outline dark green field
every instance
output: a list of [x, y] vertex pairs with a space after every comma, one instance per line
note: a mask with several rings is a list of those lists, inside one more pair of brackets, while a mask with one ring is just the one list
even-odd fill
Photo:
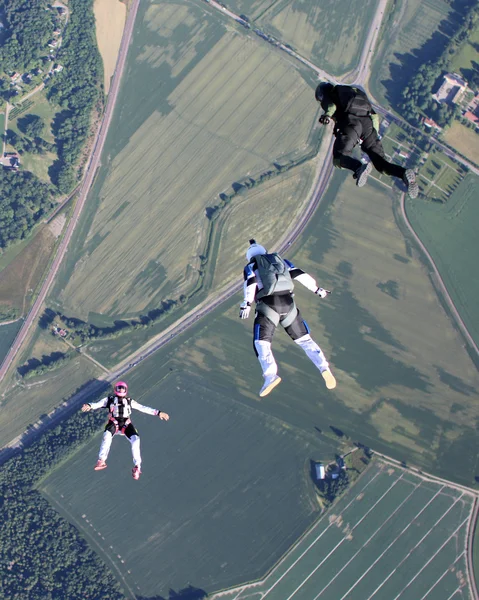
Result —
[[0, 363], [4, 359], [7, 354], [9, 349], [15, 338], [23, 322], [21, 319], [12, 323], [0, 326]]
[[431, 598], [435, 600], [468, 599], [473, 598], [467, 575], [466, 543], [468, 526], [475, 500], [474, 495], [431, 481], [426, 481], [415, 475], [377, 460], [350, 491], [324, 516], [311, 529], [275, 567], [272, 571], [259, 581], [215, 594], [213, 600], [286, 600], [308, 600], [320, 598], [326, 600], [363, 600], [374, 598], [378, 600]]
[[130, 448], [126, 439], [114, 439], [107, 471], [93, 472], [100, 435], [44, 481], [42, 489], [57, 508], [85, 534], [106, 561], [115, 564], [123, 575], [122, 583], [143, 597], [166, 596], [170, 588], [176, 591], [188, 584], [211, 591], [243, 581], [245, 575], [258, 578], [278, 559], [320, 513], [310, 474], [310, 460], [332, 457], [336, 444], [317, 432], [312, 422], [307, 432], [293, 427], [257, 408], [238, 402], [238, 391], [214, 384], [206, 373], [197, 375], [175, 370], [162, 380], [145, 366], [140, 374], [129, 378], [132, 393], [142, 389], [140, 401], [169, 411], [171, 418], [168, 423], [137, 413], [134, 421], [142, 434], [143, 475], [138, 483], [132, 480]]

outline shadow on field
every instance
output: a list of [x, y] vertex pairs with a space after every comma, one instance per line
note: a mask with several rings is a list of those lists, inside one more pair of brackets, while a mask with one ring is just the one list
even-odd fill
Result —
[[142, 596], [138, 596], [136, 600], [201, 600], [206, 599], [208, 595], [206, 591], [189, 585], [188, 587], [183, 589], [176, 592], [171, 588], [169, 592], [168, 598], [159, 595], [151, 597]]
[[450, 39], [454, 34], [458, 27], [458, 22], [454, 19], [456, 10], [460, 11], [464, 2], [461, 0], [457, 0], [451, 3], [453, 20], [446, 18], [440, 22], [435, 32], [424, 45], [409, 52], [404, 54], [396, 53], [394, 55], [400, 64], [390, 64], [390, 79], [381, 81], [386, 90], [386, 97], [393, 107], [397, 108], [402, 101], [402, 93], [405, 87], [407, 87], [411, 79], [416, 73], [419, 67], [429, 61], [434, 61], [439, 58]]

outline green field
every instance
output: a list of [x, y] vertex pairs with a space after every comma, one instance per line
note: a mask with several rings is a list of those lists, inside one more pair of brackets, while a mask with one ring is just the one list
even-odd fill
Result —
[[479, 26], [476, 26], [475, 30], [468, 36], [468, 40], [462, 45], [459, 51], [455, 54], [450, 63], [450, 70], [454, 72], [462, 74], [468, 81], [471, 71], [477, 70], [479, 61]]
[[471, 174], [467, 176], [444, 206], [431, 203], [407, 202], [407, 214], [414, 229], [426, 246], [438, 268], [452, 298], [475, 342], [479, 344], [479, 330], [477, 304], [477, 295], [479, 291], [479, 281], [475, 275], [476, 271], [475, 256], [479, 250], [475, 225], [479, 217], [477, 199], [479, 191], [479, 178]]
[[[157, 369], [145, 378], [141, 373], [130, 378], [132, 392], [141, 388], [140, 402], [167, 410], [171, 417], [168, 424], [136, 412], [134, 421], [142, 434], [143, 475], [139, 482], [132, 481], [130, 448], [126, 439], [114, 439], [107, 470], [100, 473], [93, 471], [100, 440], [100, 435], [47, 478], [40, 488], [57, 509], [85, 535], [107, 563], [115, 565], [122, 574], [122, 580], [141, 597], [166, 597], [170, 589], [177, 591], [188, 584], [211, 591], [242, 581], [245, 575], [260, 577], [319, 515], [319, 506], [310, 476], [310, 460], [334, 453], [335, 444], [322, 437], [312, 427], [308, 433], [289, 426], [259, 408], [249, 408], [236, 401], [235, 396], [213, 386], [206, 373], [198, 375], [176, 370], [160, 380]], [[123, 527], [110, 527], [111, 523], [125, 523], [128, 535]], [[117, 502], [112, 491], [122, 489]]]
[[[314, 107], [311, 103], [311, 89], [289, 63], [268, 46], [249, 39], [235, 31], [228, 30], [199, 6], [154, 3], [140, 9], [140, 17], [130, 53], [126, 77], [104, 154], [103, 166], [53, 295], [66, 313], [85, 319], [91, 314], [127, 317], [158, 308], [161, 301], [187, 295], [201, 283], [201, 257], [205, 251], [210, 222], [205, 211], [220, 203], [220, 194], [239, 189], [240, 182], [275, 168], [273, 164], [287, 165], [311, 155], [317, 146], [318, 128], [312, 136]], [[234, 247], [224, 260], [235, 261], [241, 249]], [[147, 101], [138, 103], [138, 88]], [[292, 198], [294, 205], [304, 202], [306, 198]], [[231, 202], [244, 202], [236, 196]]]
[[[57, 112], [60, 108], [49, 103], [46, 98], [44, 91], [40, 91], [27, 100], [33, 104], [26, 110], [13, 119], [9, 118], [8, 127], [20, 136], [24, 134], [18, 129], [17, 120], [28, 114], [38, 115], [42, 118], [45, 124], [45, 128], [41, 137], [46, 141], [50, 143], [54, 143], [54, 136], [52, 130], [52, 123]], [[24, 152], [21, 157], [21, 163], [23, 168], [32, 172], [43, 181], [50, 182], [49, 169], [57, 157], [56, 153], [47, 151], [43, 154], [36, 154]], [[10, 146], [8, 150], [14, 150]]]
[[[272, 34], [283, 43], [291, 45], [297, 52], [331, 75], [338, 76], [349, 72], [357, 66], [378, 2], [377, 0], [367, 0], [360, 3], [350, 0], [339, 3], [334, 0], [311, 1], [297, 0], [281, 0], [270, 4], [254, 22], [253, 26], [258, 26], [268, 33]], [[240, 2], [234, 2], [228, 5], [242, 4]]]
[[389, 5], [389, 11], [385, 14], [379, 39], [381, 40], [376, 50], [368, 85], [375, 99], [384, 106], [394, 105], [399, 101], [402, 90], [408, 83], [417, 66], [439, 56], [451, 32], [457, 25], [457, 16], [448, 3], [442, 0], [412, 0], [408, 2], [395, 2]]
[[401, 597], [412, 600], [429, 597], [440, 600], [473, 598], [468, 573], [466, 550], [468, 524], [476, 498], [471, 494], [427, 480], [377, 460], [361, 479], [327, 514], [323, 516], [275, 567], [263, 579], [215, 594], [213, 600], [241, 600], [265, 598], [269, 600], [308, 600], [321, 597], [326, 600], [363, 599], [374, 597], [385, 599]]
[[2, 258], [6, 264], [0, 264], [0, 312], [6, 313], [14, 311], [19, 315], [25, 314], [29, 307], [41, 279], [50, 260], [56, 239], [49, 226], [41, 225], [33, 236], [9, 249]]

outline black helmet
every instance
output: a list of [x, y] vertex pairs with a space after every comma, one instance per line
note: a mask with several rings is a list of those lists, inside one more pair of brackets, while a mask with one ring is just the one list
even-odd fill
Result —
[[324, 100], [325, 96], [329, 96], [334, 88], [334, 85], [328, 82], [321, 82], [317, 87], [315, 91], [315, 97], [316, 101], [321, 102]]

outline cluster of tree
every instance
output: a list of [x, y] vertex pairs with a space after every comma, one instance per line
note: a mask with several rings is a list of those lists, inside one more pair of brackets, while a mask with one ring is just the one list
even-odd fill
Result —
[[[4, 28], [3, 33], [3, 42], [0, 46], [0, 62], [4, 71], [25, 71], [33, 64], [44, 51], [55, 27], [54, 15], [52, 11], [47, 10], [47, 0], [0, 0], [0, 11]], [[0, 92], [7, 92], [7, 96], [11, 92], [2, 85]]]
[[13, 130], [7, 130], [7, 139], [9, 144], [11, 144], [20, 155], [27, 153], [44, 155], [47, 151], [52, 152], [55, 150], [55, 145], [48, 142], [40, 137], [29, 138], [29, 137], [17, 135]]
[[108, 568], [89, 547], [76, 528], [61, 517], [35, 488], [39, 481], [71, 453], [88, 440], [101, 426], [104, 416], [99, 414], [76, 414], [56, 428], [47, 432], [30, 447], [4, 464], [0, 469], [0, 509], [2, 513], [2, 526], [0, 530], [0, 597], [4, 599], [54, 600], [62, 598], [70, 600], [90, 599], [125, 600], [119, 585]]
[[41, 182], [33, 173], [22, 171], [14, 172], [1, 169], [0, 174], [0, 249], [4, 249], [12, 242], [25, 238], [37, 221], [45, 216], [53, 207], [53, 196], [51, 186]]
[[70, 337], [79, 339], [81, 345], [97, 338], [108, 339], [116, 338], [126, 333], [130, 333], [137, 330], [151, 328], [162, 317], [171, 310], [180, 304], [184, 304], [187, 299], [183, 294], [178, 300], [169, 299], [161, 302], [160, 308], [152, 310], [146, 315], [142, 315], [136, 319], [128, 320], [116, 320], [112, 326], [100, 328], [76, 318], [68, 317], [59, 312], [56, 312], [51, 309], [46, 310], [39, 322], [40, 327], [45, 329], [51, 325], [55, 319], [58, 319], [65, 328], [69, 331]]
[[427, 62], [419, 66], [418, 70], [404, 89], [402, 93], [402, 100], [400, 104], [400, 108], [405, 118], [415, 125], [419, 125], [424, 115], [433, 119], [441, 126], [447, 125], [454, 117], [458, 117], [461, 113], [461, 106], [449, 106], [444, 103], [438, 104], [432, 97], [432, 91], [438, 84], [439, 79], [448, 68], [452, 57], [464, 43], [467, 43], [468, 38], [475, 29], [479, 18], [479, 9], [475, 3], [469, 3], [465, 8], [467, 12], [461, 27], [451, 39], [437, 60]]
[[51, 169], [52, 180], [62, 194], [70, 191], [81, 175], [77, 164], [89, 134], [93, 109], [101, 111], [102, 105], [101, 83], [103, 72], [101, 58], [96, 44], [95, 21], [93, 10], [93, 0], [69, 0], [70, 18], [63, 37], [63, 42], [56, 59], [64, 66], [64, 70], [51, 79], [47, 95], [50, 100], [60, 105], [63, 109], [57, 116], [55, 124], [55, 134], [58, 157]]
[[72, 350], [66, 353], [58, 352], [54, 352], [49, 355], [44, 355], [41, 359], [31, 358], [23, 365], [17, 368], [19, 375], [25, 379], [31, 378], [59, 368], [68, 362], [73, 357], [74, 353]]

